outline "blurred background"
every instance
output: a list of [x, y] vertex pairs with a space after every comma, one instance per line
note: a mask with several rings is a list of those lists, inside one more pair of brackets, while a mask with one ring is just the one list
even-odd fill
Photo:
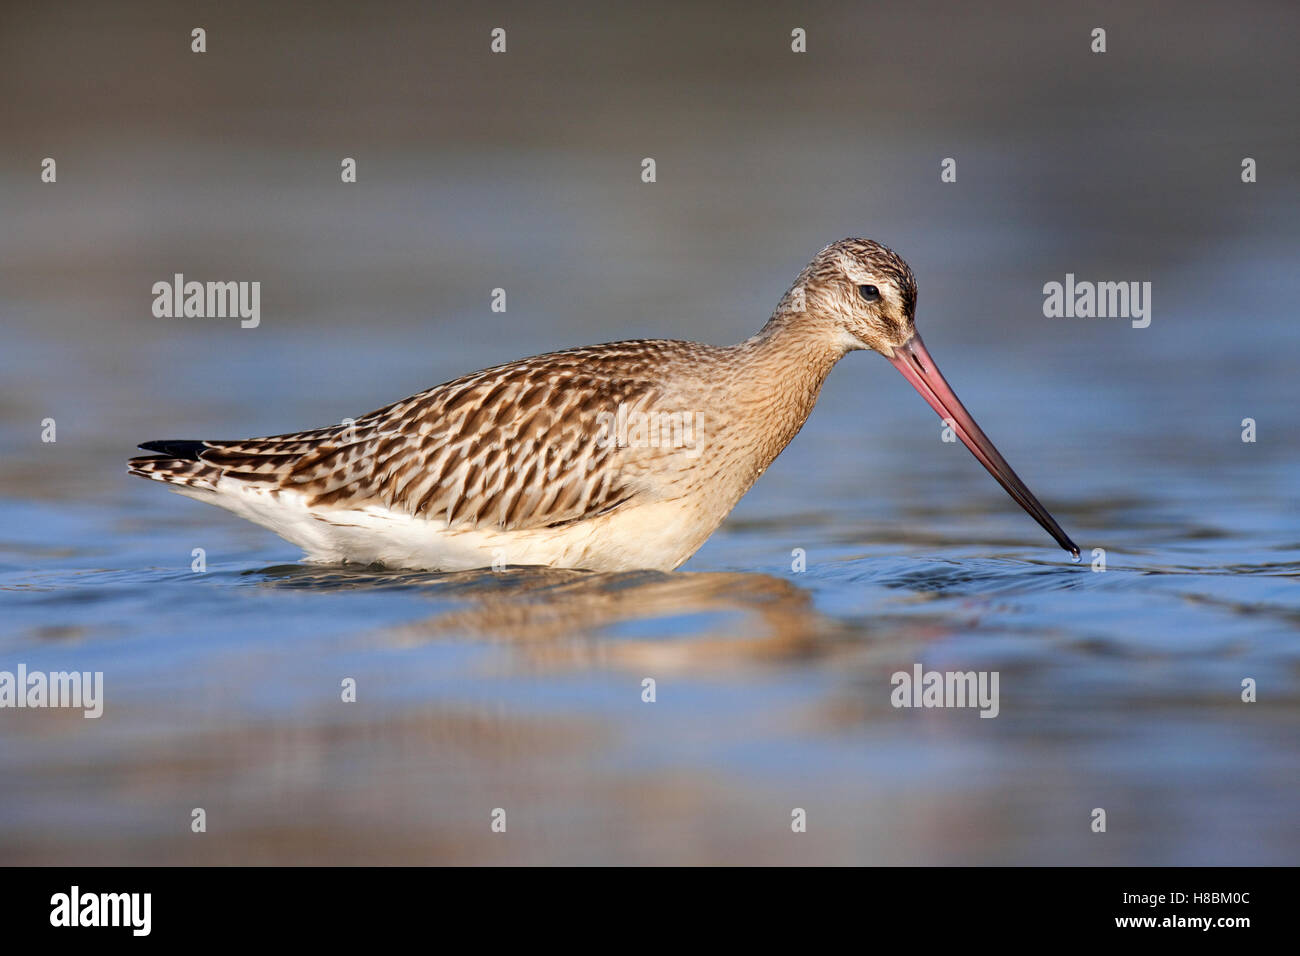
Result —
[[[4, 4], [0, 22], [0, 669], [103, 670], [105, 713], [0, 710], [0, 863], [1296, 863], [1300, 492], [1297, 46], [1300, 11], [1292, 3], [848, 3], [556, 5], [133, 2]], [[882, 240], [910, 262], [919, 281], [918, 328], [964, 402], [1086, 554], [1072, 566], [878, 356], [853, 354], [834, 371], [809, 425], [681, 573], [598, 575], [530, 570], [452, 575], [312, 568], [273, 534], [123, 473], [138, 441], [264, 435], [337, 422], [480, 367], [569, 345], [642, 336], [733, 343], [758, 329], [801, 266], [826, 243], [855, 234]], [[892, 709], [889, 678], [912, 668], [999, 671], [1002, 713]], [[1069, 273], [1081, 280], [1152, 282], [1152, 321], [1044, 318], [1042, 286]], [[261, 282], [261, 321], [154, 318], [152, 284], [185, 278]], [[357, 703], [339, 701], [342, 678], [358, 680]], [[808, 811], [808, 833], [791, 833], [792, 808]], [[207, 810], [208, 832], [190, 833], [192, 808]], [[1240, 702], [1242, 679], [1258, 681], [1258, 703]], [[1095, 807], [1107, 809], [1108, 833], [1089, 831]], [[506, 29], [507, 53], [489, 52], [494, 27]], [[356, 159], [357, 183], [339, 181], [343, 158]], [[190, 52], [193, 28], [206, 29], [207, 53]], [[496, 807], [508, 811], [507, 834], [489, 830]], [[57, 160], [57, 183], [41, 182], [43, 158]], [[657, 703], [641, 702], [643, 678], [657, 680]], [[1243, 158], [1257, 161], [1258, 182], [1241, 182]], [[642, 158], [655, 158], [657, 182], [641, 182]]]

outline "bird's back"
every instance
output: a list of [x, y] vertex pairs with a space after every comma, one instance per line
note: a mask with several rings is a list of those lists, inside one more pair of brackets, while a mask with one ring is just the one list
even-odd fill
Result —
[[[674, 472], [688, 470], [691, 449], [676, 439], [695, 430], [679, 417], [697, 414], [699, 409], [666, 407], [701, 399], [691, 384], [706, 385], [725, 360], [723, 348], [670, 340], [635, 340], [554, 352], [486, 369], [431, 388], [347, 423], [301, 432], [234, 441], [157, 441], [140, 446], [158, 454], [130, 459], [129, 472], [177, 486], [177, 490], [221, 504], [224, 495], [297, 496], [311, 512], [378, 508], [456, 528], [490, 527], [504, 531], [549, 528], [593, 518], [633, 502], [672, 493]], [[670, 437], [641, 442], [627, 432], [652, 415], [667, 415]]]

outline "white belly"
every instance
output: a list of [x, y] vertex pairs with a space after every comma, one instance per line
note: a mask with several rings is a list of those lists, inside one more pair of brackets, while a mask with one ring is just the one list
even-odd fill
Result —
[[540, 566], [606, 571], [675, 569], [697, 551], [724, 516], [711, 520], [687, 499], [647, 503], [556, 528], [506, 531], [491, 528], [447, 529], [445, 524], [373, 507], [351, 510], [309, 509], [302, 494], [250, 490], [242, 482], [221, 481], [217, 492], [171, 485], [178, 492], [221, 507], [269, 529], [304, 550], [309, 561], [328, 563], [379, 563], [389, 567], [428, 570], [464, 570], [489, 567]]

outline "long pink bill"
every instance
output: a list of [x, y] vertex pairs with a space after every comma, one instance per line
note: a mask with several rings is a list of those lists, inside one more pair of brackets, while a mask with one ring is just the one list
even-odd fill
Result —
[[891, 362], [943, 419], [949, 422], [964, 444], [1008, 493], [1016, 501], [1048, 532], [1059, 545], [1077, 559], [1080, 553], [1078, 548], [1021, 480], [967, 411], [940, 372], [918, 333], [905, 345], [896, 350]]

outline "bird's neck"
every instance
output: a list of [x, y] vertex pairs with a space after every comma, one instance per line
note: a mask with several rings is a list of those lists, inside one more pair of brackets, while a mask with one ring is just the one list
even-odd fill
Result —
[[736, 347], [741, 357], [737, 364], [740, 374], [734, 386], [738, 401], [756, 426], [755, 434], [762, 435], [755, 449], [759, 470], [765, 469], [796, 435], [810, 415], [829, 372], [848, 350], [845, 345], [810, 327], [809, 323], [778, 312], [757, 334]]

